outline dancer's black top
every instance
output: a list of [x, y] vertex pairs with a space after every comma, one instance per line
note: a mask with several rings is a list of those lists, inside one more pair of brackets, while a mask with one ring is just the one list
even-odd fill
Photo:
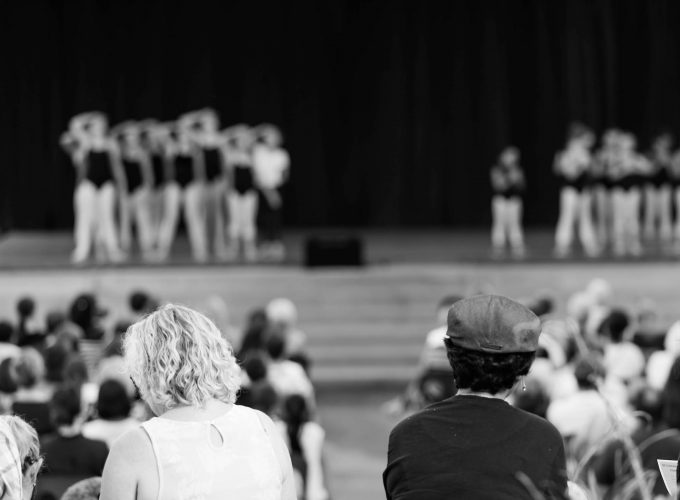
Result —
[[203, 149], [206, 173], [206, 178], [208, 182], [210, 182], [221, 176], [223, 171], [221, 162], [220, 151], [218, 148], [209, 148], [207, 147]]
[[649, 154], [648, 157], [653, 166], [652, 170], [646, 177], [646, 184], [658, 188], [671, 184], [671, 178], [669, 173], [670, 169], [669, 162], [653, 154]]
[[124, 158], [122, 161], [127, 181], [128, 193], [132, 193], [138, 188], [142, 185], [141, 164], [136, 160], [132, 160]]
[[150, 157], [151, 163], [154, 179], [154, 188], [159, 188], [164, 184], [165, 180], [165, 161], [162, 155], [158, 154], [152, 154]]
[[[556, 174], [563, 188], [568, 187], [580, 192], [591, 186], [593, 182], [590, 172], [588, 169], [582, 171], [578, 174], [574, 176], [565, 175], [564, 171], [559, 167]], [[562, 161], [562, 158], [565, 153], [561, 152], [556, 155], [555, 160], [556, 164]]]
[[[521, 197], [524, 193], [525, 189], [525, 183], [523, 173], [521, 167], [517, 166], [509, 167], [502, 164], [492, 166], [492, 187], [494, 195], [498, 195], [507, 198]], [[501, 182], [497, 183], [493, 181], [493, 176], [497, 176]]]
[[183, 188], [190, 184], [194, 179], [194, 158], [191, 154], [187, 155], [183, 154], [177, 154], [174, 159], [175, 177], [176, 182]]
[[248, 164], [233, 164], [233, 183], [235, 191], [239, 194], [242, 195], [246, 194], [254, 189], [254, 183], [252, 166]]
[[102, 187], [106, 182], [113, 181], [112, 164], [111, 165], [110, 153], [107, 149], [101, 151], [89, 150], [86, 160], [86, 179], [90, 181], [98, 188]]

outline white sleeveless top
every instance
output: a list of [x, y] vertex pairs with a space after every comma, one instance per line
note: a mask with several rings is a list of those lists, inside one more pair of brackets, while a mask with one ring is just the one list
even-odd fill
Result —
[[[275, 452], [266, 431], [255, 410], [235, 404], [227, 413], [211, 421], [178, 421], [156, 417], [142, 424], [151, 440], [158, 468], [159, 480], [158, 500], [281, 500], [283, 475]], [[219, 432], [223, 439], [222, 445], [216, 446], [210, 439], [211, 425]]]

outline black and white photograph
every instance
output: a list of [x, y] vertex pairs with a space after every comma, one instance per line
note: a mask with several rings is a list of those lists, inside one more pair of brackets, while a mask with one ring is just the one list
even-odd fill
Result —
[[680, 500], [680, 30], [679, 0], [298, 0], [0, 0], [0, 500]]

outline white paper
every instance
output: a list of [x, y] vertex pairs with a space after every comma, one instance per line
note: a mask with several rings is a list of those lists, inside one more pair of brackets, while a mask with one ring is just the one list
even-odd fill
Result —
[[678, 461], [674, 460], [669, 460], [657, 459], [658, 465], [663, 481], [668, 492], [672, 498], [676, 498], [677, 492], [676, 473]]

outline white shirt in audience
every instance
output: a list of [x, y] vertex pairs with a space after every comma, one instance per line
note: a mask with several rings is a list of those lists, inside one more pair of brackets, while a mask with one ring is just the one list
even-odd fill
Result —
[[287, 360], [271, 361], [268, 367], [267, 378], [270, 383], [282, 400], [287, 396], [295, 394], [303, 396], [312, 404], [314, 400], [314, 392], [313, 387], [303, 368], [297, 363]]
[[19, 358], [21, 354], [21, 348], [14, 344], [4, 342], [0, 342], [0, 361], [9, 358]]
[[608, 375], [618, 378], [623, 381], [629, 381], [642, 375], [645, 368], [645, 359], [643, 354], [639, 347], [632, 343], [624, 341], [619, 343], [612, 343], [605, 346], [603, 364]]
[[127, 431], [134, 429], [140, 426], [140, 422], [132, 418], [126, 418], [122, 420], [110, 420], [98, 419], [85, 423], [81, 432], [85, 437], [106, 442], [107, 446], [110, 448], [115, 440]]

